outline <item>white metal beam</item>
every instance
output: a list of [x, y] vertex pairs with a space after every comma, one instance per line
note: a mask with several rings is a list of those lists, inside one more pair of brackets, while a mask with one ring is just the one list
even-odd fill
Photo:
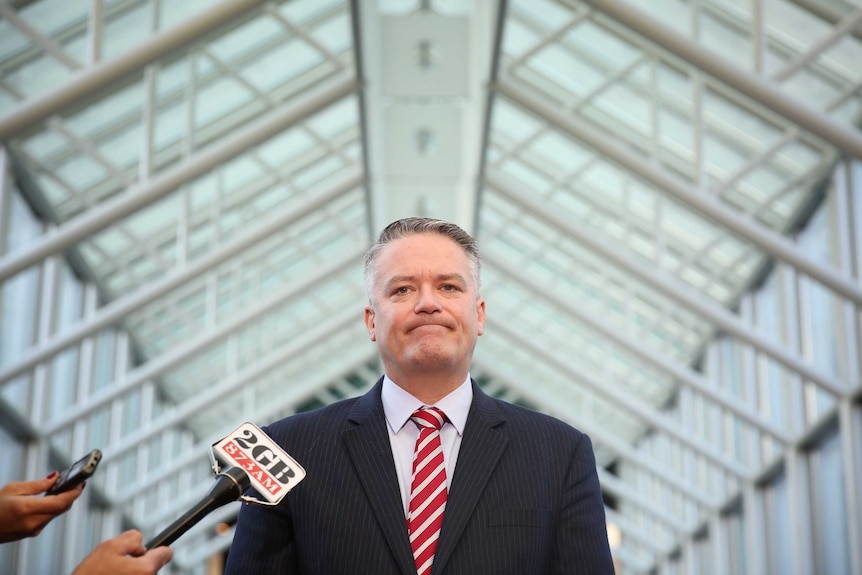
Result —
[[517, 269], [515, 265], [491, 254], [483, 253], [483, 263], [490, 264], [511, 280], [516, 281], [527, 287], [532, 293], [536, 293], [603, 336], [680, 383], [689, 387], [716, 404], [734, 413], [742, 420], [785, 443], [791, 442], [792, 438], [787, 430], [764, 418], [749, 406], [706, 381], [704, 377], [685, 365], [678, 364], [663, 356], [661, 352], [648, 347], [612, 326], [585, 311], [543, 284], [533, 282]]
[[297, 295], [305, 292], [325, 279], [343, 270], [346, 266], [358, 263], [365, 250], [365, 246], [356, 246], [355, 248], [321, 265], [314, 275], [304, 276], [298, 281], [287, 286], [282, 290], [246, 309], [237, 315], [185, 342], [153, 358], [125, 374], [120, 374], [114, 383], [101, 389], [78, 404], [70, 406], [67, 411], [55, 420], [46, 423], [41, 427], [44, 435], [48, 436], [137, 387], [147, 381], [160, 375], [210, 346], [222, 341], [239, 329], [259, 319]]
[[[367, 352], [348, 357], [349, 361], [343, 363], [333, 363], [331, 371], [303, 381], [298, 385], [291, 387], [288, 393], [280, 397], [278, 403], [267, 403], [248, 420], [262, 426], [270, 423], [277, 414], [312, 396], [331, 382], [345, 373], [363, 370], [364, 364], [376, 357], [377, 352], [370, 347]], [[132, 482], [123, 484], [123, 491], [107, 495], [115, 506], [127, 506], [134, 497], [197, 462], [208, 461], [209, 447], [223, 436], [215, 433], [203, 438], [174, 456], [168, 461]], [[230, 430], [233, 424], [225, 426]], [[371, 383], [377, 380], [375, 375]]]
[[340, 182], [321, 192], [301, 205], [294, 206], [273, 218], [256, 223], [256, 227], [247, 233], [240, 235], [195, 261], [172, 271], [161, 279], [144, 285], [134, 292], [128, 293], [100, 308], [86, 320], [38, 344], [23, 354], [8, 366], [0, 370], [0, 385], [18, 376], [65, 349], [78, 343], [102, 329], [118, 323], [124, 318], [189, 281], [202, 276], [219, 265], [323, 207], [362, 184], [362, 175], [353, 170]]
[[671, 277], [657, 269], [633, 258], [607, 238], [598, 237], [594, 231], [587, 231], [576, 226], [562, 214], [521, 193], [516, 192], [500, 178], [487, 174], [486, 184], [498, 193], [545, 220], [549, 224], [602, 258], [631, 274], [639, 280], [674, 300], [695, 313], [704, 317], [721, 329], [747, 343], [774, 359], [786, 367], [837, 395], [846, 395], [849, 389], [845, 382], [825, 373], [809, 362], [802, 359], [798, 352], [787, 349], [760, 335], [738, 317], [715, 302], [689, 289], [685, 289], [676, 278]]
[[620, 0], [582, 0], [587, 4], [640, 35], [749, 97], [830, 143], [854, 157], [862, 159], [862, 135], [860, 131], [814, 109], [784, 93], [777, 85], [762, 77], [753, 75], [729, 60], [700, 45], [684, 34], [660, 22], [631, 3]]
[[[253, 422], [261, 426], [271, 423], [272, 414], [314, 395], [337, 379], [347, 376], [355, 364], [332, 362], [325, 371], [296, 385], [279, 399], [268, 404], [264, 418]], [[178, 514], [178, 509], [182, 509], [192, 504], [201, 495], [188, 491], [179, 496], [169, 504], [156, 509], [148, 509], [146, 518], [138, 518], [145, 527], [154, 527], [168, 522]], [[173, 459], [188, 466], [190, 461], [198, 461], [209, 458], [209, 447], [223, 436], [208, 437], [209, 443], [195, 443], [198, 454], [191, 453], [191, 449], [181, 455], [177, 455]], [[159, 483], [153, 478], [148, 478], [146, 482], [137, 486], [136, 492], [132, 494], [132, 498]], [[225, 425], [224, 435], [243, 422], [240, 418]], [[322, 330], [314, 334], [315, 339], [306, 343], [309, 347], [318, 344]], [[335, 323], [345, 323], [346, 318], [342, 316], [338, 322], [334, 322], [326, 327], [333, 328]], [[365, 354], [360, 352], [351, 357], [357, 360]], [[352, 321], [359, 323], [358, 314], [353, 314]], [[122, 455], [119, 451], [113, 450], [114, 456]], [[124, 506], [128, 506], [130, 502], [125, 500]]]
[[13, 8], [4, 2], [0, 2], [0, 17], [27, 37], [38, 47], [71, 70], [75, 71], [80, 70], [83, 66], [72, 55], [67, 52], [56, 42], [42, 34], [39, 30], [29, 24], [25, 19], [21, 18]]
[[851, 399], [843, 399], [839, 405], [839, 426], [841, 437], [841, 445], [845, 506], [848, 511], [846, 528], [848, 537], [849, 564], [851, 573], [862, 573], [862, 546], [852, 543], [862, 541], [862, 405], [851, 403]]
[[692, 535], [698, 526], [698, 521], [686, 521], [669, 512], [665, 506], [660, 505], [641, 493], [634, 490], [621, 479], [602, 468], [598, 468], [598, 475], [602, 491], [606, 491], [613, 496], [642, 511], [665, 525], [678, 535], [687, 534]]
[[826, 51], [831, 47], [842, 40], [849, 34], [860, 27], [860, 23], [862, 23], [862, 10], [857, 10], [841, 19], [835, 26], [831, 32], [812, 45], [807, 47], [807, 51], [799, 56], [791, 62], [787, 64], [773, 75], [773, 79], [779, 82], [782, 82], [794, 74], [800, 69], [810, 64], [815, 61]]
[[672, 551], [674, 542], [662, 537], [658, 537], [655, 533], [646, 533], [641, 527], [637, 525], [628, 517], [615, 510], [606, 507], [605, 511], [607, 520], [615, 524], [620, 527], [624, 535], [629, 535], [640, 544], [656, 553], [668, 553]]
[[217, 28], [235, 21], [245, 12], [263, 4], [265, 0], [225, 0], [220, 3], [155, 36], [116, 58], [98, 65], [88, 68], [51, 92], [24, 102], [10, 112], [0, 117], [0, 141], [20, 135], [36, 124], [72, 105], [91, 96], [127, 75], [195, 41]]
[[[103, 464], [115, 457], [129, 452], [155, 436], [170, 428], [181, 425], [192, 416], [205, 410], [244, 386], [251, 385], [271, 371], [300, 355], [313, 346], [317, 345], [353, 324], [359, 323], [359, 304], [356, 309], [346, 308], [325, 318], [308, 330], [302, 332], [301, 337], [292, 340], [259, 358], [239, 372], [229, 374], [186, 399], [156, 419], [145, 424], [136, 433], [128, 435], [115, 444], [109, 444], [104, 448]], [[340, 372], [344, 370], [343, 363], [334, 362]], [[329, 380], [336, 376], [327, 376]], [[284, 385], [295, 385], [290, 382]]]
[[[794, 4], [833, 26], [837, 25], [841, 20], [844, 15], [836, 3], [828, 2], [821, 0], [789, 0]], [[862, 40], [862, 29], [858, 29], [851, 32], [857, 39]]]
[[596, 395], [623, 409], [686, 446], [694, 450], [726, 472], [736, 476], [740, 479], [747, 479], [753, 476], [753, 471], [738, 461], [716, 451], [715, 446], [707, 444], [681, 428], [666, 415], [660, 412], [642, 399], [623, 391], [619, 384], [602, 381], [568, 358], [559, 357], [530, 339], [521, 337], [517, 330], [504, 321], [488, 318], [485, 325], [513, 340], [518, 340], [521, 347], [551, 366], [574, 378]]
[[692, 189], [691, 185], [657, 166], [653, 161], [640, 155], [574, 115], [568, 114], [551, 105], [548, 101], [509, 80], [500, 80], [493, 86], [496, 91], [560, 129], [567, 134], [592, 148], [603, 156], [648, 182], [674, 198], [750, 242], [768, 254], [798, 269], [847, 299], [862, 306], [862, 287], [850, 278], [802, 253], [791, 240], [760, 225], [719, 201], [711, 194]]
[[356, 79], [351, 75], [345, 75], [284, 104], [240, 129], [232, 135], [205, 149], [176, 167], [161, 173], [148, 181], [131, 188], [123, 193], [97, 205], [59, 227], [36, 242], [0, 260], [0, 282], [49, 256], [68, 248], [87, 237], [108, 227], [117, 221], [153, 203], [187, 183], [273, 137], [352, 93], [357, 87]]

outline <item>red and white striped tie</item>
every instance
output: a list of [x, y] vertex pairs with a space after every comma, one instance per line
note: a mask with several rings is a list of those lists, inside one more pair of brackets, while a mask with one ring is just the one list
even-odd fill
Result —
[[432, 407], [418, 409], [410, 418], [419, 428], [420, 432], [415, 447], [410, 499], [407, 520], [408, 530], [418, 575], [426, 575], [430, 573], [440, 533], [447, 496], [446, 477], [440, 433], [440, 429], [446, 420], [446, 416], [441, 410]]

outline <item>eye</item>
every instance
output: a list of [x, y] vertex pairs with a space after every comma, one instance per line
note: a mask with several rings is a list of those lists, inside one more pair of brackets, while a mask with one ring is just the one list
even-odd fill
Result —
[[449, 292], [459, 291], [460, 288], [458, 286], [451, 284], [445, 284], [440, 288], [444, 291]]
[[409, 288], [405, 286], [401, 286], [396, 288], [393, 292], [393, 294], [401, 295], [405, 294], [409, 292]]

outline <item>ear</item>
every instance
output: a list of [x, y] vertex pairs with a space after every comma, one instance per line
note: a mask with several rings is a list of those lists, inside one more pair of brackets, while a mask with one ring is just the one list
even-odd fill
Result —
[[481, 298], [477, 300], [477, 324], [478, 328], [477, 332], [479, 336], [483, 335], [484, 331], [485, 319], [485, 300]]
[[376, 338], [374, 328], [374, 312], [371, 306], [366, 306], [364, 312], [364, 321], [370, 336], [371, 341], [376, 341]]

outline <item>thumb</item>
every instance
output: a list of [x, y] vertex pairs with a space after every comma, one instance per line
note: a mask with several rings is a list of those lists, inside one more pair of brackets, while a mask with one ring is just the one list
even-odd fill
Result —
[[150, 550], [142, 557], [147, 563], [147, 564], [153, 568], [153, 571], [157, 571], [172, 559], [172, 550], [166, 546], [161, 546]]
[[117, 548], [124, 554], [135, 556], [139, 556], [144, 554], [146, 550], [142, 543], [142, 535], [137, 529], [129, 529], [113, 539], [112, 541]]

